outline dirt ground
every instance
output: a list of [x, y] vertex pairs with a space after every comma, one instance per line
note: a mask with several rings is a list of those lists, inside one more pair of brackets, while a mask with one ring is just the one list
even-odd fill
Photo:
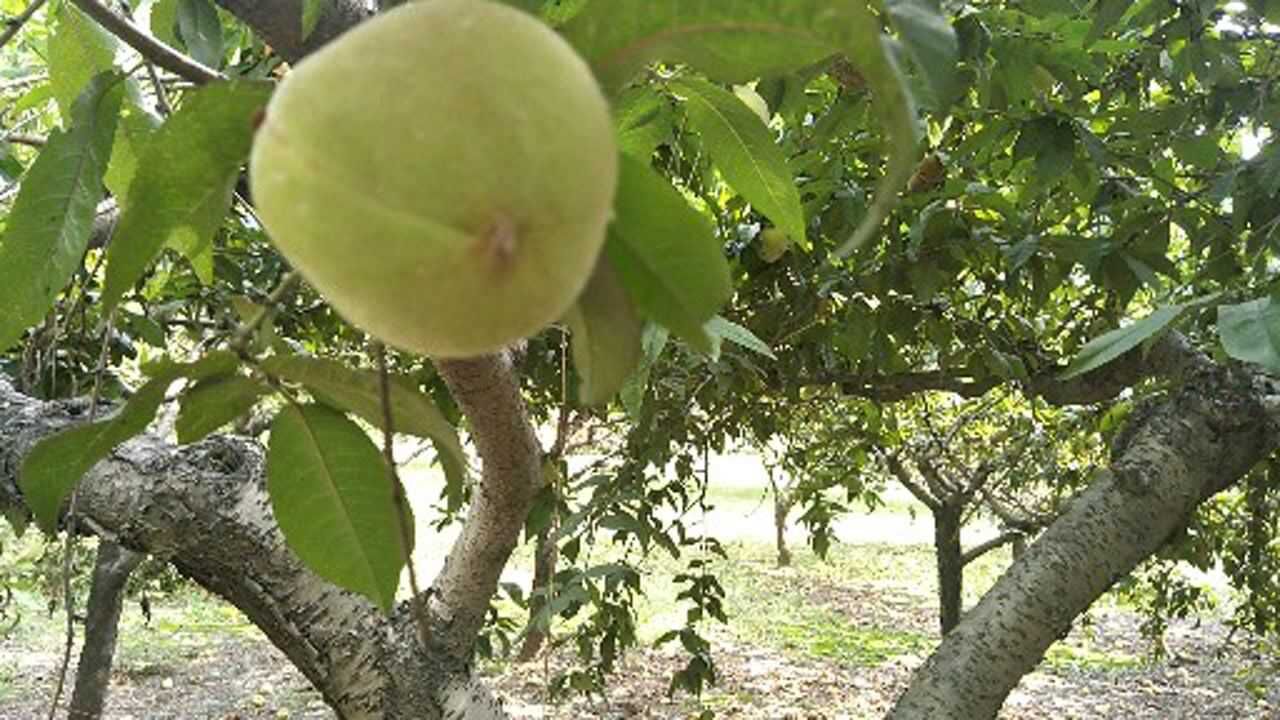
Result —
[[[605, 698], [579, 698], [556, 704], [546, 699], [547, 680], [568, 658], [554, 656], [506, 669], [492, 678], [514, 718], [587, 718], [669, 720], [694, 717], [703, 708], [716, 710], [717, 717], [750, 720], [850, 720], [881, 717], [924, 657], [906, 654], [874, 666], [854, 666], [743, 644], [718, 631], [716, 654], [721, 681], [698, 702], [688, 697], [667, 697], [667, 681], [682, 660], [676, 654], [652, 649], [630, 654]], [[1273, 666], [1237, 643], [1226, 644], [1222, 625], [1179, 623], [1168, 634], [1169, 661], [1118, 667], [1056, 665], [1026, 677], [999, 716], [1005, 720], [1124, 718], [1128, 720], [1280, 718], [1280, 681]], [[107, 720], [244, 720], [334, 717], [286, 660], [254, 631], [238, 631], [216, 640], [204, 634], [184, 651], [155, 660], [136, 648], [123, 652], [113, 677]], [[46, 717], [60, 655], [55, 652], [30, 653], [30, 643], [0, 643], [0, 720], [29, 720]], [[1089, 630], [1078, 629], [1067, 642], [1091, 652], [1142, 655], [1144, 649], [1132, 614], [1111, 613], [1095, 617]]]

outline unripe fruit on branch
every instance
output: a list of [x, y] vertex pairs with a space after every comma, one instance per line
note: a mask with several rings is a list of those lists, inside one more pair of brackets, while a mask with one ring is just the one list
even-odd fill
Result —
[[787, 251], [791, 244], [789, 236], [783, 231], [775, 227], [770, 227], [763, 229], [759, 235], [760, 244], [758, 251], [761, 258], [767, 263], [773, 263], [780, 259]]
[[492, 352], [533, 333], [562, 316], [584, 286], [601, 249], [612, 210], [617, 172], [617, 150], [608, 105], [587, 65], [559, 35], [534, 17], [490, 0], [423, 0], [403, 5], [363, 23], [303, 61], [287, 75], [274, 94], [256, 136], [251, 159], [252, 193], [267, 231], [282, 253], [345, 318], [392, 346], [437, 357], [462, 357]]

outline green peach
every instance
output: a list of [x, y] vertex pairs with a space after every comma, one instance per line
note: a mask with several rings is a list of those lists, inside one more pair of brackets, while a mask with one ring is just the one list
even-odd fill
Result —
[[564, 314], [586, 283], [603, 244], [617, 181], [617, 151], [608, 104], [587, 65], [557, 33], [531, 15], [489, 0], [420, 0], [396, 8], [361, 24], [303, 61], [286, 76], [272, 97], [254, 142], [250, 171], [253, 196], [266, 230], [281, 252], [345, 318], [391, 346], [432, 356], [457, 357], [489, 353], [538, 331]]
[[773, 263], [780, 259], [787, 251], [791, 244], [789, 236], [783, 231], [775, 227], [770, 227], [763, 230], [759, 235], [760, 245], [757, 250], [761, 258], [767, 263]]

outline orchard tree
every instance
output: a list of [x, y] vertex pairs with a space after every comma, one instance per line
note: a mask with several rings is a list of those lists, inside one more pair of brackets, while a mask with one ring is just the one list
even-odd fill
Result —
[[[1268, 369], [1280, 369], [1268, 283], [1280, 218], [1280, 153], [1267, 120], [1277, 116], [1275, 3], [1033, 1], [938, 8], [928, 1], [582, 0], [576, 2], [441, 0], [374, 8], [349, 0], [161, 1], [122, 9], [89, 0], [36, 2], [15, 12], [4, 35], [4, 211], [0, 253], [0, 335], [10, 380], [0, 381], [0, 430], [9, 470], [0, 494], [16, 523], [33, 516], [42, 531], [98, 535], [104, 566], [118, 547], [152, 553], [238, 607], [292, 660], [342, 718], [503, 718], [473, 666], [502, 570], [525, 528], [537, 533], [566, 496], [545, 492], [547, 461], [534, 428], [579, 413], [628, 418], [624, 459], [557, 534], [566, 548], [611, 534], [678, 551], [690, 538], [660, 520], [655, 505], [689, 506], [688, 488], [661, 476], [670, 461], [686, 479], [696, 458], [760, 417], [759, 402], [803, 402], [811, 387], [884, 402], [935, 389], [972, 397], [1006, 385], [1049, 405], [1103, 403], [1135, 390], [1141, 397], [1085, 489], [945, 639], [890, 713], [893, 718], [988, 718], [1080, 612], [1185, 527], [1202, 503], [1234, 485], [1279, 445]], [[463, 526], [440, 575], [397, 603], [394, 590], [415, 540], [392, 454], [393, 432], [429, 439], [448, 480], [444, 509]], [[639, 589], [637, 574], [624, 567], [574, 573], [579, 601], [542, 608], [570, 614], [593, 600], [601, 664], [629, 641], [625, 595]], [[690, 627], [674, 632], [693, 656], [679, 682], [695, 689], [710, 674], [706, 643]], [[178, 405], [174, 438], [146, 430], [167, 401]], [[271, 417], [267, 448], [218, 429], [255, 426]], [[706, 579], [688, 594], [712, 614], [724, 612]]]

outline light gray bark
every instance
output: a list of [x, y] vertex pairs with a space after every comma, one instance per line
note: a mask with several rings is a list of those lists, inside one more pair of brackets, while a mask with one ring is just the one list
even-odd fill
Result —
[[890, 720], [980, 720], [993, 717], [1022, 676], [1034, 668], [1052, 643], [1066, 634], [1075, 618], [1112, 585], [1157, 550], [1186, 523], [1199, 503], [1236, 482], [1280, 445], [1277, 422], [1265, 411], [1271, 392], [1260, 380], [1216, 366], [1199, 357], [1176, 393], [1134, 419], [1115, 449], [1111, 466], [1100, 470], [1091, 486], [1078, 497], [946, 637], [889, 714]]
[[[180, 448], [148, 434], [129, 442], [92, 469], [78, 488], [78, 525], [108, 541], [170, 560], [180, 572], [235, 605], [286, 654], [343, 720], [494, 720], [507, 717], [486, 688], [471, 675], [472, 645], [540, 479], [537, 452], [509, 362], [496, 356], [440, 366], [469, 418], [485, 466], [468, 519], [430, 598], [430, 646], [420, 648], [406, 602], [387, 617], [364, 599], [334, 586], [307, 570], [286, 546], [274, 522], [264, 486], [262, 452], [251, 440], [223, 437]], [[82, 421], [83, 403], [46, 403], [21, 395], [0, 377], [0, 506], [22, 506], [15, 475], [26, 452], [43, 436]]]

